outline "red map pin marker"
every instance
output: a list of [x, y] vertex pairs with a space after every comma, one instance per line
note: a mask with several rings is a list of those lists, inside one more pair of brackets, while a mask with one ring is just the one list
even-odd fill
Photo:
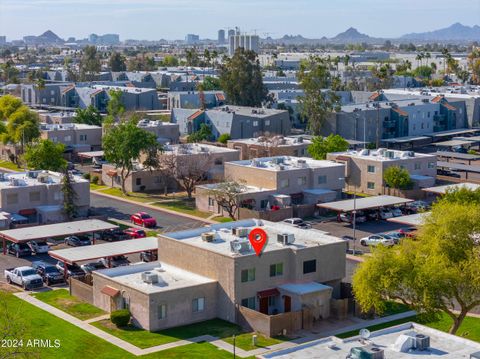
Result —
[[263, 229], [259, 228], [254, 228], [249, 234], [249, 240], [257, 256], [261, 256], [260, 255], [267, 242], [268, 237], [266, 232]]

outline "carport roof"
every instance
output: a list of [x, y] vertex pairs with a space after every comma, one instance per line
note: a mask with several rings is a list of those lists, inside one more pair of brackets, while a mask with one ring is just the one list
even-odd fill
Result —
[[[404, 198], [386, 195], [382, 195], [380, 196], [376, 196], [361, 198], [345, 200], [340, 201], [317, 204], [318, 207], [333, 210], [339, 212], [350, 212], [354, 210], [361, 210], [382, 207], [390, 206], [412, 202], [413, 200]], [[355, 208], [354, 205], [354, 201], [356, 201]]]
[[419, 213], [403, 216], [391, 218], [387, 219], [387, 221], [397, 223], [408, 225], [413, 227], [417, 227], [423, 224], [425, 217], [429, 215], [431, 213], [429, 212], [422, 212], [424, 213]]
[[132, 254], [147, 251], [158, 250], [158, 239], [155, 237], [148, 237], [146, 238], [136, 239], [102, 244], [85, 246], [58, 250], [50, 251], [47, 253], [52, 257], [66, 263], [71, 264], [78, 262], [93, 260], [108, 257]]
[[480, 166], [476, 165], [468, 165], [457, 163], [449, 162], [437, 161], [437, 167], [443, 168], [447, 168], [454, 171], [462, 171], [469, 172], [480, 173]]
[[86, 220], [76, 221], [29, 227], [8, 230], [0, 231], [0, 238], [2, 238], [17, 243], [25, 242], [42, 239], [88, 233], [117, 228], [119, 226], [97, 219], [88, 219]]
[[438, 142], [431, 144], [437, 146], [440, 146], [451, 147], [455, 146], [472, 145], [472, 141], [458, 140], [450, 140], [448, 141]]
[[466, 188], [473, 191], [479, 188], [480, 188], [480, 184], [478, 184], [466, 182], [467, 183], [460, 183], [447, 185], [431, 187], [427, 188], [423, 188], [423, 192], [424, 191], [437, 194], [442, 194], [442, 195], [446, 193], [448, 189], [455, 189]]
[[446, 152], [448, 151], [442, 152], [443, 151], [439, 151], [434, 154], [438, 156], [439, 157], [441, 157], [461, 159], [471, 160], [480, 159], [480, 155], [468, 154], [452, 152]]
[[77, 154], [79, 157], [86, 158], [91, 158], [89, 159], [96, 157], [103, 157], [104, 155], [104, 151], [90, 151], [88, 152], [81, 152]]

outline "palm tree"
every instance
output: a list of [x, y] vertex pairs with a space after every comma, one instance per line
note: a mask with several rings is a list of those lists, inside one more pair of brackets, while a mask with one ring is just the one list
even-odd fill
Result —
[[421, 53], [418, 53], [416, 57], [417, 63], [417, 67], [420, 67], [421, 66], [420, 63], [423, 57], [422, 57]]

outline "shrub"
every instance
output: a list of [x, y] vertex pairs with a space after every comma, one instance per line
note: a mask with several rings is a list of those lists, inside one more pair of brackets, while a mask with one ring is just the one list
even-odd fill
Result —
[[89, 180], [90, 180], [90, 173], [85, 173], [84, 175], [83, 173], [83, 178]]
[[228, 143], [226, 142], [231, 139], [230, 135], [228, 133], [224, 133], [219, 136], [217, 141], [220, 143], [224, 144]]
[[91, 178], [91, 182], [94, 184], [98, 184], [99, 180], [99, 177], [96, 175], [95, 175]]
[[113, 324], [114, 324], [118, 327], [124, 327], [128, 325], [131, 317], [131, 315], [128, 309], [120, 309], [122, 310], [118, 310], [111, 312], [110, 319]]

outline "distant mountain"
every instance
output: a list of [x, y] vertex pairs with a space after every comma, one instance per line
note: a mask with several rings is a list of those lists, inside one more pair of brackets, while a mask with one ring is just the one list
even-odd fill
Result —
[[50, 30], [47, 30], [47, 31], [37, 37], [37, 41], [41, 43], [64, 43], [64, 40], [60, 38], [60, 37]]
[[357, 29], [351, 27], [344, 32], [343, 32], [330, 39], [330, 41], [334, 42], [345, 43], [355, 43], [365, 41], [369, 41], [373, 38], [365, 34], [360, 33]]
[[409, 40], [432, 41], [480, 41], [480, 26], [476, 25], [472, 27], [463, 25], [460, 23], [456, 23], [448, 27], [430, 32], [416, 33], [412, 33], [404, 35], [399, 39], [404, 40]]

